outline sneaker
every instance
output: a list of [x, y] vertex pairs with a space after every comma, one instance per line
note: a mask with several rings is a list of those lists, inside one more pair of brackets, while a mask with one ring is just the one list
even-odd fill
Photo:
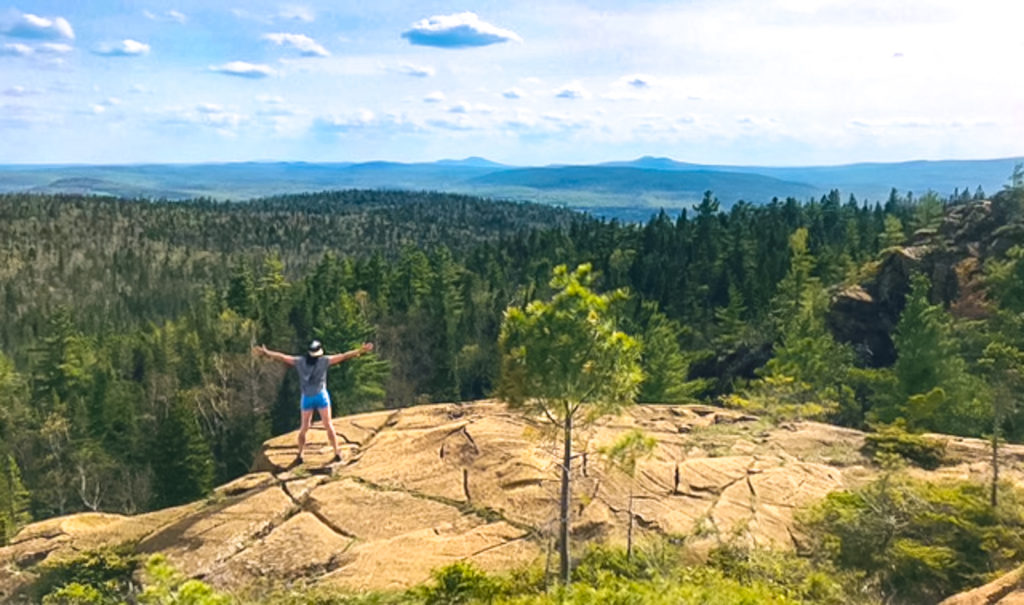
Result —
[[299, 466], [303, 464], [304, 462], [303, 457], [299, 456], [297, 456], [289, 465], [287, 468], [291, 469]]
[[340, 454], [335, 454], [332, 460], [332, 463], [338, 463], [342, 462], [342, 458]]

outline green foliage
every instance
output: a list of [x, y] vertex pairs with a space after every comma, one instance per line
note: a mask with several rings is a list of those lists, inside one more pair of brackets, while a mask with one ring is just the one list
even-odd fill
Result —
[[985, 486], [966, 482], [925, 482], [896, 475], [888, 475], [857, 490], [830, 493], [824, 500], [801, 515], [804, 530], [813, 541], [814, 556], [829, 558], [839, 569], [865, 573], [890, 598], [899, 603], [935, 602], [950, 594], [985, 581], [992, 575], [1020, 564], [1024, 559], [1024, 504], [1021, 491], [1009, 486], [1001, 486], [1001, 505], [997, 510], [990, 506]]
[[107, 547], [81, 553], [69, 558], [44, 563], [37, 567], [38, 576], [31, 589], [34, 598], [45, 603], [93, 603], [105, 605], [120, 602], [133, 588], [133, 575], [140, 563], [129, 547]]
[[747, 548], [734, 545], [721, 545], [710, 552], [707, 565], [720, 571], [727, 577], [746, 585], [761, 584], [772, 588], [775, 593], [803, 602], [837, 605], [844, 605], [861, 602], [874, 602], [877, 596], [864, 591], [859, 584], [857, 574], [837, 570], [828, 562], [816, 562], [791, 552], [761, 548]]
[[29, 501], [29, 494], [22, 484], [20, 470], [13, 456], [8, 454], [5, 460], [0, 457], [0, 546], [7, 544], [20, 528], [32, 519], [28, 509]]
[[565, 265], [556, 266], [550, 286], [556, 291], [549, 302], [534, 300], [523, 308], [511, 307], [506, 311], [499, 339], [502, 361], [499, 393], [511, 406], [530, 414], [542, 413], [549, 422], [562, 433], [563, 454], [562, 459], [559, 525], [559, 553], [561, 576], [564, 582], [569, 582], [569, 524], [571, 489], [570, 467], [574, 424], [619, 411], [625, 405], [632, 404], [643, 378], [639, 343], [616, 328], [611, 306], [613, 302], [626, 296], [621, 290], [607, 296], [597, 294], [588, 287], [592, 280], [590, 265], [583, 264], [570, 274]]
[[962, 435], [979, 435], [989, 423], [990, 411], [980, 397], [983, 390], [977, 379], [968, 373], [966, 364], [960, 354], [951, 327], [951, 319], [941, 306], [929, 304], [930, 281], [925, 276], [918, 274], [913, 277], [911, 291], [893, 337], [898, 356], [892, 370], [896, 380], [896, 390], [880, 393], [870, 415], [877, 421], [889, 424], [899, 418], [904, 418], [910, 428]]
[[645, 376], [636, 400], [647, 403], [676, 403], [691, 400], [705, 388], [705, 382], [698, 380], [692, 381], [688, 380], [690, 361], [680, 346], [679, 335], [685, 332], [679, 323], [669, 319], [658, 310], [655, 303], [649, 302], [643, 304], [641, 315], [644, 323], [640, 340], [642, 347], [641, 367]]
[[431, 574], [433, 583], [422, 588], [416, 594], [421, 597], [424, 605], [457, 605], [476, 602], [489, 602], [501, 591], [501, 584], [471, 563], [460, 561], [436, 570]]
[[657, 444], [657, 439], [648, 435], [637, 429], [633, 429], [621, 435], [615, 442], [608, 446], [599, 448], [599, 452], [607, 458], [610, 464], [632, 478], [635, 474], [637, 461], [650, 456]]
[[863, 450], [866, 455], [873, 456], [877, 461], [886, 462], [893, 456], [909, 461], [924, 469], [933, 470], [942, 465], [946, 459], [945, 450], [945, 442], [907, 431], [905, 420], [900, 419], [892, 424], [875, 426], [874, 431], [866, 435]]
[[234, 601], [230, 596], [218, 592], [202, 581], [191, 579], [187, 579], [171, 567], [163, 555], [154, 555], [147, 560], [145, 565], [144, 582], [145, 587], [137, 598], [139, 605], [230, 605]]
[[736, 393], [725, 396], [722, 401], [725, 406], [765, 417], [774, 422], [797, 420], [807, 420], [822, 421], [834, 416], [839, 409], [839, 404], [832, 400], [822, 398], [816, 389], [807, 383], [797, 382], [794, 378], [787, 376], [766, 376], [765, 378], [751, 382]]
[[151, 458], [157, 481], [157, 505], [161, 507], [171, 506], [197, 500], [209, 492], [212, 487], [213, 473], [213, 460], [208, 444], [202, 437], [194, 410], [182, 400], [174, 403], [161, 423], [153, 444]]
[[106, 595], [103, 591], [93, 586], [74, 582], [63, 586], [44, 596], [41, 601], [43, 605], [120, 605], [121, 601], [115, 596]]
[[600, 296], [589, 289], [592, 278], [590, 265], [581, 265], [571, 274], [563, 264], [555, 268], [551, 286], [557, 291], [549, 302], [535, 300], [523, 308], [511, 307], [506, 311], [499, 342], [502, 353], [502, 371], [499, 392], [511, 405], [543, 412], [560, 424], [584, 406], [592, 417], [614, 412], [622, 406], [633, 402], [643, 377], [640, 365], [640, 346], [636, 340], [616, 329], [610, 306], [614, 300], [626, 297], [622, 291]]

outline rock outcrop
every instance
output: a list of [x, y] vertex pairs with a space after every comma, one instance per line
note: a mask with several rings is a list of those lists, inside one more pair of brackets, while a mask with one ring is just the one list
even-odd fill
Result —
[[[546, 556], [556, 527], [559, 447], [538, 419], [528, 419], [496, 402], [432, 405], [334, 419], [345, 453], [343, 464], [329, 466], [331, 453], [322, 430], [312, 430], [306, 465], [290, 470], [296, 452], [294, 433], [267, 441], [250, 474], [221, 487], [204, 501], [134, 517], [102, 514], [83, 514], [40, 522], [24, 528], [9, 546], [0, 549], [0, 602], [31, 578], [33, 565], [101, 545], [130, 543], [140, 553], [163, 553], [182, 572], [233, 591], [250, 585], [314, 581], [357, 590], [406, 587], [426, 580], [433, 568], [466, 559], [488, 570], [508, 569]], [[630, 428], [640, 428], [659, 440], [652, 456], [639, 462], [633, 487], [638, 532], [680, 537], [697, 553], [725, 540], [792, 550], [801, 538], [793, 520], [794, 511], [834, 490], [858, 485], [876, 476], [878, 470], [861, 454], [862, 432], [816, 423], [792, 423], [774, 427], [752, 416], [711, 406], [636, 406], [622, 416], [605, 419], [579, 433], [574, 458], [573, 534], [576, 539], [624, 542], [630, 478], [606, 467], [596, 450]], [[989, 472], [984, 441], [945, 438], [955, 461], [923, 476], [985, 479]], [[1024, 447], [1005, 446], [1003, 477], [1024, 480]]]
[[940, 605], [1024, 605], [1024, 567], [1021, 567], [983, 586], [950, 597], [941, 602]]
[[992, 200], [972, 201], [949, 207], [938, 229], [922, 229], [915, 233], [909, 245], [887, 249], [876, 264], [872, 277], [860, 284], [841, 289], [833, 295], [827, 321], [832, 333], [841, 341], [853, 344], [865, 363], [878, 367], [892, 365], [896, 355], [891, 336], [902, 312], [912, 273], [923, 272], [932, 282], [931, 299], [933, 303], [941, 303], [960, 317], [980, 317], [988, 311], [982, 280], [984, 260], [993, 257], [1001, 257], [1010, 246], [1024, 244], [1024, 227], [1010, 210], [1011, 203], [1001, 193]]

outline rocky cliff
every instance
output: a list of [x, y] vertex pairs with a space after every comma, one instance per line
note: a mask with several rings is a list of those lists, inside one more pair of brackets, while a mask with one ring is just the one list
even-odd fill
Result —
[[[559, 449], [538, 419], [527, 419], [491, 400], [468, 404], [432, 405], [339, 418], [333, 422], [345, 446], [345, 462], [328, 467], [331, 453], [322, 430], [313, 430], [305, 466], [287, 469], [295, 455], [294, 433], [267, 441], [250, 474], [221, 487], [204, 501], [133, 517], [91, 513], [43, 521], [24, 528], [8, 547], [0, 548], [0, 602], [30, 580], [35, 564], [105, 544], [131, 544], [140, 553], [164, 553], [179, 570], [223, 588], [235, 589], [249, 585], [315, 581], [356, 589], [405, 587], [426, 580], [431, 569], [459, 560], [469, 560], [488, 570], [508, 569], [546, 556], [556, 522]], [[792, 550], [801, 538], [793, 523], [794, 510], [834, 490], [858, 485], [876, 476], [879, 470], [861, 453], [863, 433], [813, 422], [776, 426], [737, 412], [712, 407], [649, 405], [603, 421], [581, 433], [576, 447], [573, 534], [577, 540], [624, 541], [629, 478], [607, 468], [596, 450], [626, 430], [638, 427], [659, 440], [653, 456], [639, 462], [634, 489], [639, 532], [679, 537], [697, 554], [725, 539]], [[989, 474], [987, 444], [977, 440], [941, 437], [947, 441], [948, 464], [921, 476], [985, 479]], [[1005, 447], [1003, 477], [1024, 482], [1024, 446]]]
[[941, 303], [959, 317], [980, 317], [988, 311], [982, 282], [984, 261], [1002, 257], [1011, 246], [1024, 244], [1024, 225], [1021, 221], [1018, 194], [1004, 191], [992, 199], [962, 203], [949, 207], [937, 229], [919, 229], [907, 245], [888, 248], [874, 265], [870, 277], [862, 283], [840, 289], [833, 295], [827, 322], [837, 339], [853, 344], [865, 363], [878, 367], [892, 365], [896, 355], [891, 336], [901, 314], [912, 274], [921, 271], [932, 281], [931, 301]]

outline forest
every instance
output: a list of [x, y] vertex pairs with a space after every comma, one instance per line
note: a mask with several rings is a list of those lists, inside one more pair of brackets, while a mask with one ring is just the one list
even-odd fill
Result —
[[914, 276], [892, 336], [897, 358], [887, 365], [832, 335], [826, 319], [833, 294], [870, 276], [884, 256], [939, 228], [949, 208], [984, 202], [1008, 225], [1024, 222], [1024, 189], [1016, 180], [996, 195], [893, 192], [885, 202], [867, 203], [833, 192], [816, 200], [777, 199], [761, 207], [738, 201], [725, 210], [710, 191], [698, 206], [673, 217], [663, 212], [642, 223], [619, 223], [542, 205], [498, 202], [457, 195], [390, 191], [330, 191], [229, 203], [203, 199], [181, 202], [60, 195], [0, 194], [0, 280], [4, 314], [0, 335], [0, 545], [27, 522], [83, 510], [135, 513], [187, 502], [246, 472], [263, 440], [297, 427], [295, 374], [255, 359], [250, 352], [254, 344], [297, 353], [314, 337], [335, 353], [373, 340], [374, 353], [333, 369], [329, 382], [336, 415], [434, 402], [475, 400], [493, 395], [500, 369], [498, 338], [505, 310], [550, 295], [553, 268], [591, 263], [597, 291], [625, 290], [614, 311], [619, 325], [642, 345], [640, 402], [706, 402], [778, 417], [812, 418], [863, 429], [943, 432], [1022, 442], [1024, 417], [1015, 402], [1024, 374], [1024, 238], [1003, 253], [982, 259], [986, 288], [981, 312], [959, 313], [936, 295], [926, 274]]

